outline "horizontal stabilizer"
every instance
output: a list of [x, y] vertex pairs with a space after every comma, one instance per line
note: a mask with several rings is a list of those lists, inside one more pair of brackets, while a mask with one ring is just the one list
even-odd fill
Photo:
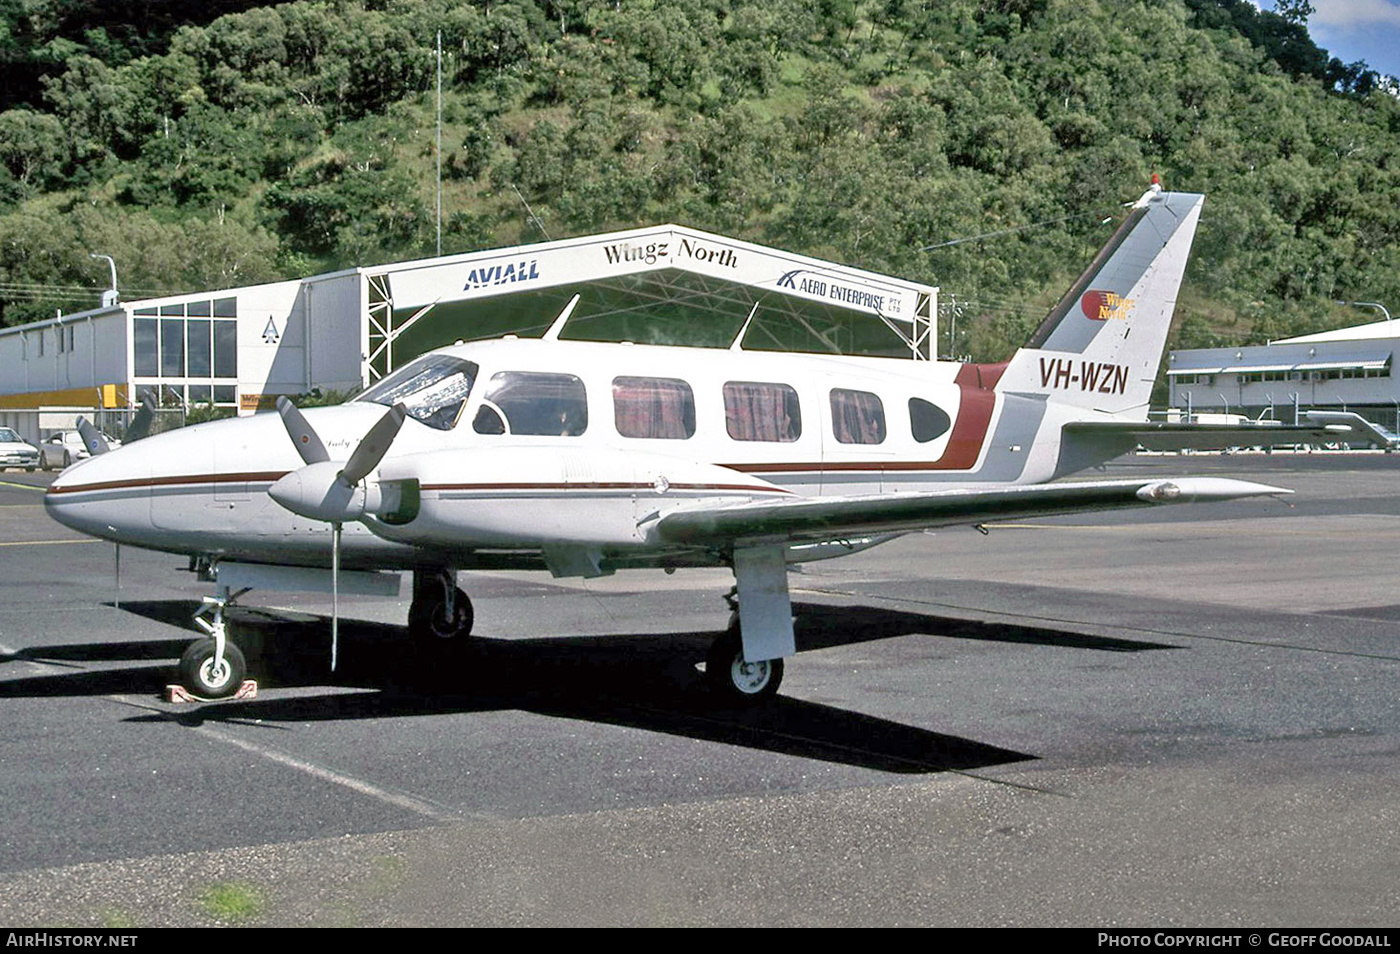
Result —
[[1131, 449], [1126, 443], [1131, 442], [1152, 451], [1197, 450], [1222, 450], [1238, 447], [1341, 443], [1385, 446], [1384, 439], [1350, 421], [1314, 420], [1307, 424], [1291, 425], [1185, 423], [1120, 421], [1074, 422], [1065, 425], [1065, 439], [1123, 439], [1125, 452]]

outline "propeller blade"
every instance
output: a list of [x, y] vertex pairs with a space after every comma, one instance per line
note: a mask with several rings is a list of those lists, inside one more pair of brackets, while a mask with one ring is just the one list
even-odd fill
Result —
[[140, 407], [133, 417], [122, 438], [123, 444], [134, 442], [147, 436], [153, 420], [155, 406], [153, 397], [148, 391], [142, 398]]
[[338, 580], [339, 576], [342, 524], [336, 521], [332, 526], [333, 535], [332, 540], [332, 619], [331, 672], [335, 671], [337, 667], [338, 645]]
[[108, 452], [110, 448], [103, 436], [86, 418], [79, 417], [76, 424], [85, 446], [92, 456], [98, 456]]
[[324, 444], [299, 409], [285, 396], [279, 396], [276, 403], [278, 412], [303, 462], [309, 465], [323, 462], [330, 459]]
[[352, 485], [356, 484], [377, 467], [389, 448], [405, 420], [406, 410], [403, 404], [396, 404], [372, 427], [352, 453], [341, 472], [343, 479]]

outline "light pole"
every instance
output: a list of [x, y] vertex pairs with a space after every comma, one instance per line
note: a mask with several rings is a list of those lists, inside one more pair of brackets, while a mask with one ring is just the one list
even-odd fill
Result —
[[1337, 301], [1341, 304], [1362, 307], [1370, 307], [1378, 309], [1383, 315], [1385, 321], [1389, 321], [1393, 320], [1391, 314], [1385, 306], [1376, 302], [1354, 301]]
[[93, 259], [105, 259], [109, 265], [111, 278], [111, 288], [103, 292], [101, 303], [103, 307], [110, 307], [116, 304], [118, 300], [117, 275], [114, 259], [109, 255], [98, 253], [89, 253], [89, 257]]

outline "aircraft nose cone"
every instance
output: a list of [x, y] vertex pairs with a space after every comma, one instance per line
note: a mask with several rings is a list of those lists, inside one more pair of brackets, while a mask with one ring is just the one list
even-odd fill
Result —
[[[113, 462], [114, 452], [81, 461], [66, 469], [53, 481], [44, 497], [45, 509], [51, 518], [71, 529], [97, 537], [116, 538], [131, 521], [129, 498], [135, 493], [141, 475], [126, 467]], [[145, 508], [141, 508], [140, 517], [146, 517]]]

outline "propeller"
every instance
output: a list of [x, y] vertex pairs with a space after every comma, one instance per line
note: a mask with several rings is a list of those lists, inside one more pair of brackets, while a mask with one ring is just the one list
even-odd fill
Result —
[[282, 507], [307, 518], [329, 522], [332, 528], [332, 671], [336, 669], [338, 641], [338, 584], [342, 527], [346, 520], [357, 520], [378, 505], [378, 488], [361, 486], [361, 481], [379, 465], [397, 435], [407, 415], [404, 404], [396, 404], [372, 426], [343, 463], [331, 461], [324, 444], [300, 410], [283, 395], [277, 402], [278, 412], [305, 466], [285, 475], [269, 488], [268, 493]]
[[[154, 400], [149, 392], [143, 396], [140, 408], [133, 417], [123, 436], [122, 443], [126, 444], [146, 437], [154, 416]], [[76, 427], [88, 452], [94, 457], [109, 452], [111, 448], [103, 434], [86, 418], [78, 417]]]
[[93, 424], [83, 417], [78, 417], [76, 426], [87, 450], [94, 457], [108, 452], [110, 448], [106, 440]]
[[123, 444], [127, 444], [141, 439], [147, 436], [153, 420], [155, 405], [154, 397], [148, 392], [142, 396], [141, 405], [133, 417], [122, 438]]

